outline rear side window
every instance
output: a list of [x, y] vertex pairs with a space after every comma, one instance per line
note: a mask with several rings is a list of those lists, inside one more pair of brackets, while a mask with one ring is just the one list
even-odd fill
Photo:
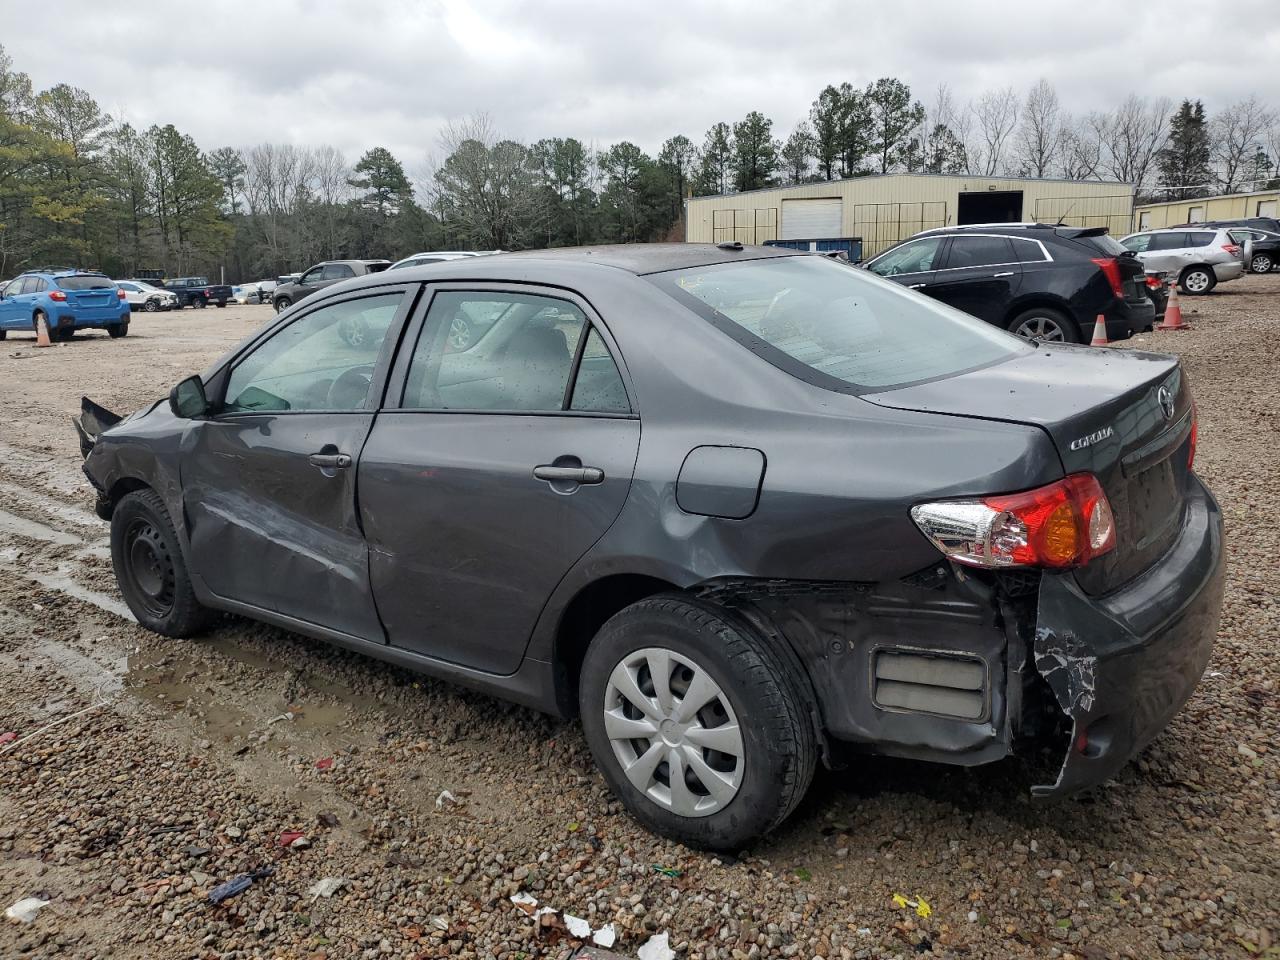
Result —
[[616, 413], [630, 413], [630, 407], [625, 388], [616, 364], [599, 333], [593, 327], [589, 332], [582, 354], [571, 399], [570, 409], [576, 411]]
[[880, 390], [946, 377], [1001, 361], [1032, 349], [1028, 344], [977, 319], [857, 269], [821, 257], [797, 256], [724, 264], [656, 274], [647, 278], [682, 304], [767, 361], [802, 380], [839, 391]]
[[953, 237], [944, 268], [951, 269], [1015, 263], [1010, 241], [1003, 237], [973, 236], [958, 235]]
[[356, 276], [353, 270], [348, 264], [338, 263], [325, 265], [321, 279], [328, 280], [337, 280], [349, 278]]
[[31, 294], [39, 292], [44, 289], [44, 284], [38, 277], [28, 277], [17, 282], [21, 285], [20, 293], [25, 294]]
[[1023, 263], [1031, 263], [1044, 262], [1049, 259], [1040, 244], [1034, 241], [1018, 238], [1010, 238], [1016, 259]]
[[1201, 247], [1211, 245], [1214, 241], [1215, 237], [1215, 233], [1208, 231], [1198, 231], [1187, 234], [1188, 241], [1185, 245], [1189, 247]]
[[55, 278], [55, 282], [61, 289], [75, 291], [97, 289], [109, 289], [114, 288], [114, 283], [109, 279], [103, 276], [72, 276]]
[[1148, 250], [1153, 251], [1181, 249], [1193, 245], [1188, 242], [1188, 234], [1180, 232], [1162, 233], [1152, 234]]

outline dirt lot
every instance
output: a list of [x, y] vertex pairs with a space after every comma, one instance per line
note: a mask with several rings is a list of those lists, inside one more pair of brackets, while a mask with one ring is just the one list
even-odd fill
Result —
[[[1115, 781], [1086, 797], [1051, 806], [1028, 801], [1029, 774], [1014, 761], [968, 771], [873, 759], [819, 778], [805, 804], [779, 833], [737, 859], [701, 855], [643, 833], [610, 798], [576, 728], [250, 622], [228, 618], [205, 640], [175, 644], [144, 632], [125, 616], [111, 577], [105, 526], [93, 514], [70, 421], [83, 392], [121, 412], [143, 405], [271, 316], [269, 306], [138, 316], [126, 340], [93, 333], [44, 351], [12, 335], [0, 349], [0, 730], [31, 738], [0, 747], [0, 907], [33, 895], [49, 901], [31, 924], [0, 920], [0, 957], [563, 957], [580, 943], [556, 923], [543, 928], [509, 899], [519, 891], [617, 934], [616, 950], [631, 954], [662, 932], [682, 958], [943, 956], [980, 957], [1278, 956], [1280, 881], [1280, 657], [1280, 599], [1280, 277], [1251, 277], [1186, 304], [1193, 332], [1145, 335], [1132, 345], [1183, 354], [1201, 411], [1198, 468], [1224, 504], [1231, 565], [1222, 632], [1206, 679], [1171, 728]], [[205, 898], [218, 883], [261, 867], [275, 870], [219, 907]], [[330, 896], [308, 892], [326, 877], [343, 881]], [[301, 831], [309, 846], [281, 847], [285, 830]], [[929, 908], [895, 905], [896, 893]]]

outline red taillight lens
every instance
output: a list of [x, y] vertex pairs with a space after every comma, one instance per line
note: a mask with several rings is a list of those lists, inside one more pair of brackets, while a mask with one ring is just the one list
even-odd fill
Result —
[[1223, 250], [1233, 255], [1238, 254], [1241, 248], [1235, 244], [1224, 244], [1222, 247]]
[[124, 290], [118, 288], [117, 292], [117, 296], [119, 300], [126, 300], [126, 294]]
[[1092, 260], [1102, 271], [1106, 277], [1116, 298], [1124, 298], [1123, 284], [1117, 258], [1093, 258]]
[[1116, 547], [1114, 518], [1104, 491], [1092, 473], [1078, 473], [1046, 486], [1017, 494], [922, 504], [912, 508], [912, 516], [918, 527], [943, 553], [958, 562], [977, 567], [1036, 567], [1062, 569], [1080, 566]]
[[52, 290], [49, 294], [50, 299], [57, 302], [65, 302], [67, 298], [66, 294], [60, 290]]
[[1161, 279], [1157, 276], [1148, 275], [1145, 279], [1146, 286], [1151, 289], [1156, 290], [1162, 289], [1163, 283]]

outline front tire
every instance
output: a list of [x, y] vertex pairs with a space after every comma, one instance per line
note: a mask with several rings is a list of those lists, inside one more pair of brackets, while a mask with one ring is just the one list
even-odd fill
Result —
[[144, 312], [157, 312], [159, 308], [158, 303], [154, 300], [146, 300], [143, 306]]
[[161, 498], [151, 489], [143, 489], [127, 494], [114, 509], [111, 522], [111, 550], [113, 567], [119, 588], [126, 603], [143, 626], [161, 635], [178, 638], [191, 636], [206, 627], [212, 619], [212, 613], [197, 601], [174, 528]]
[[1266, 254], [1258, 254], [1253, 257], [1250, 263], [1251, 272], [1259, 274], [1264, 274], [1268, 273], [1272, 270], [1274, 263], [1270, 255]]
[[193, 307], [200, 309], [204, 309], [207, 305], [207, 301], [203, 298], [194, 298], [192, 302]]
[[597, 764], [612, 789], [636, 819], [652, 831], [692, 847], [737, 851], [780, 824], [798, 805], [813, 778], [818, 749], [799, 670], [767, 640], [714, 604], [667, 595], [645, 599], [624, 609], [605, 624], [589, 646], [582, 668], [579, 695], [584, 732]]
[[1056, 342], [1077, 343], [1081, 342], [1077, 325], [1061, 311], [1047, 307], [1033, 307], [1018, 314], [1008, 323], [1008, 330], [1023, 339], [1047, 342]]
[[1216, 285], [1216, 276], [1211, 269], [1201, 266], [1189, 268], [1183, 272], [1179, 280], [1179, 284], [1183, 293], [1187, 295], [1205, 295], [1212, 291]]
[[287, 309], [291, 306], [291, 302], [289, 298], [285, 297], [281, 297], [274, 301], [274, 307], [276, 312], [279, 313]]

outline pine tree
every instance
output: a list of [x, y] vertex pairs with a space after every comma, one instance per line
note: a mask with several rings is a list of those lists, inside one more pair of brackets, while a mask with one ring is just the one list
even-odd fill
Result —
[[780, 146], [772, 136], [772, 121], [757, 111], [753, 111], [733, 126], [733, 140], [734, 146], [731, 165], [737, 190], [744, 191], [757, 189], [770, 185], [778, 165], [778, 153]]
[[1170, 132], [1167, 144], [1158, 154], [1159, 183], [1167, 189], [1168, 200], [1190, 199], [1209, 195], [1208, 187], [1212, 174], [1210, 164], [1211, 151], [1204, 108], [1201, 101], [1184, 100], [1170, 121]]

